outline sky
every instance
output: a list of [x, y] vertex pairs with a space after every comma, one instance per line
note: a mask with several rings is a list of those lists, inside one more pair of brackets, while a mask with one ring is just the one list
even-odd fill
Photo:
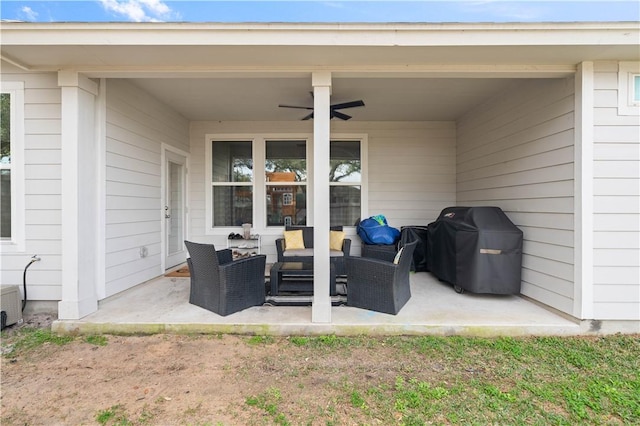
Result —
[[640, 0], [604, 1], [592, 0], [554, 1], [461, 0], [383, 1], [332, 0], [284, 1], [248, 1], [186, 0], [182, 1], [160, 0], [120, 0], [46, 1], [0, 0], [0, 19], [36, 22], [578, 22], [601, 21], [640, 21]]

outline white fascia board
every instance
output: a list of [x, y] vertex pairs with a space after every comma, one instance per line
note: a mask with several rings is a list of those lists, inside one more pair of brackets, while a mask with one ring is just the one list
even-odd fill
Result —
[[234, 24], [118, 23], [16, 23], [4, 22], [0, 31], [4, 46], [36, 45], [81, 46], [104, 45], [119, 46], [182, 46], [191, 45], [222, 46], [270, 46], [444, 46], [497, 46], [560, 45], [569, 46], [592, 45], [636, 45], [640, 35], [640, 23], [634, 22], [599, 23], [529, 23], [507, 24], [283, 24]]

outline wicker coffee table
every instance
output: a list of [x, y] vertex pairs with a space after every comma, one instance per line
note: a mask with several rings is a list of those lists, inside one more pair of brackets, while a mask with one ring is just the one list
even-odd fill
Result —
[[[313, 293], [313, 283], [314, 271], [312, 262], [276, 262], [272, 267], [270, 273], [271, 295], [278, 296], [282, 292], [300, 292]], [[336, 295], [336, 277], [334, 264], [330, 262], [330, 295]]]

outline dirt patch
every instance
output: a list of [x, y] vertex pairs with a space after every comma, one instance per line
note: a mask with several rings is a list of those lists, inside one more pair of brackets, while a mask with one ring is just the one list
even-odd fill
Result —
[[[113, 412], [113, 417], [106, 424], [216, 424], [232, 425], [281, 423], [278, 419], [297, 424], [356, 424], [361, 411], [353, 409], [348, 396], [355, 385], [384, 383], [392, 386], [396, 376], [406, 370], [431, 374], [439, 367], [416, 357], [400, 361], [394, 360], [382, 345], [371, 351], [366, 347], [334, 348], [330, 345], [317, 347], [295, 344], [290, 338], [261, 338], [245, 336], [208, 336], [155, 335], [151, 336], [106, 336], [106, 345], [90, 343], [84, 336], [62, 346], [47, 343], [14, 358], [2, 357], [1, 425], [98, 424], [98, 416]], [[25, 320], [25, 325], [46, 327], [51, 318], [41, 317]], [[4, 335], [8, 338], [17, 330], [11, 329]], [[115, 423], [118, 418], [131, 422]], [[360, 419], [370, 424], [371, 419]]]
[[55, 314], [45, 313], [39, 313], [35, 314], [23, 315], [23, 322], [9, 326], [3, 331], [6, 335], [10, 336], [18, 332], [22, 328], [26, 327], [37, 328], [43, 328], [50, 329], [52, 322], [56, 320], [57, 316]]

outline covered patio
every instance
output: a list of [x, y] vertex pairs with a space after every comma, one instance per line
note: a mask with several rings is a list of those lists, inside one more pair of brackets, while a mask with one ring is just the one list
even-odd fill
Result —
[[55, 332], [88, 334], [99, 333], [128, 334], [147, 334], [163, 332], [188, 334], [197, 333], [213, 334], [228, 333], [263, 335], [321, 335], [325, 334], [348, 335], [425, 335], [500, 336], [550, 335], [574, 335], [607, 330], [589, 330], [585, 324], [581, 324], [521, 296], [501, 296], [466, 293], [462, 294], [455, 293], [451, 285], [438, 281], [430, 272], [411, 273], [411, 299], [396, 316], [342, 305], [331, 307], [332, 323], [312, 322], [312, 306], [273, 306], [267, 302], [264, 306], [254, 307], [223, 317], [188, 303], [189, 295], [189, 278], [162, 277], [152, 280], [100, 302], [98, 311], [79, 320], [57, 320], [52, 327]]
[[[2, 282], [20, 283], [26, 254], [37, 254], [43, 259], [30, 270], [29, 303], [57, 302], [59, 319], [54, 329], [85, 332], [228, 331], [264, 334], [328, 333], [555, 334], [597, 331], [601, 320], [637, 322], [637, 178], [637, 117], [620, 115], [621, 83], [635, 72], [637, 23], [593, 24], [307, 24], [3, 24], [2, 75], [25, 113], [24, 161], [14, 167], [31, 183], [17, 192], [25, 198], [13, 209], [26, 221], [16, 234], [15, 252], [3, 253]], [[412, 298], [397, 317], [332, 304], [328, 292], [330, 226], [343, 225], [354, 257], [362, 253], [354, 221], [382, 213], [394, 228], [428, 225], [444, 207], [455, 206], [499, 206], [524, 234], [521, 295], [509, 297], [457, 294], [425, 272], [412, 275]], [[183, 240], [229, 247], [228, 234], [240, 232], [243, 223], [251, 223], [267, 262], [276, 262], [276, 244], [288, 223], [315, 227], [314, 284], [313, 307], [260, 306], [223, 318], [188, 304], [188, 278], [163, 278], [166, 271], [186, 260]], [[331, 161], [354, 165], [359, 173], [332, 180]], [[330, 106], [353, 102], [365, 104], [348, 110], [351, 120], [339, 119]], [[274, 173], [301, 171], [294, 182], [273, 180]], [[305, 206], [291, 215], [284, 206]], [[275, 167], [293, 161], [297, 167]]]

